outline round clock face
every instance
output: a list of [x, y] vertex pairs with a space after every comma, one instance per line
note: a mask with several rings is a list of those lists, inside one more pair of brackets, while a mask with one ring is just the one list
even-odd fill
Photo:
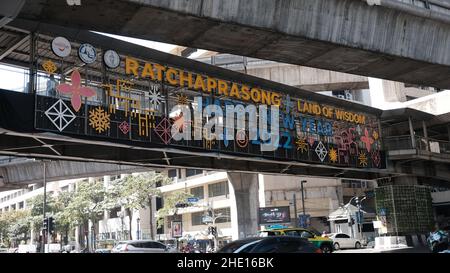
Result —
[[62, 37], [57, 37], [52, 41], [51, 46], [52, 50], [54, 53], [56, 55], [63, 58], [69, 56], [71, 51], [71, 45], [69, 41], [66, 38]]
[[92, 46], [92, 45], [85, 43], [86, 44], [81, 44], [78, 53], [79, 57], [84, 63], [89, 64], [95, 62], [97, 54], [96, 51], [95, 47]]
[[104, 62], [107, 67], [112, 69], [117, 68], [120, 64], [120, 57], [116, 51], [112, 50], [108, 50], [104, 53], [103, 60], [104, 58]]

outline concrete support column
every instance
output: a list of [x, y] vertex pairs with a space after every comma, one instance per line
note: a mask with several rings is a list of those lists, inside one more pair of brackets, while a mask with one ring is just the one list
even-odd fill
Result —
[[422, 125], [424, 134], [424, 137], [426, 141], [426, 150], [428, 151], [432, 150], [430, 148], [430, 142], [429, 142], [427, 129], [425, 121], [422, 121]]
[[259, 192], [258, 191], [258, 174], [236, 173], [229, 172], [227, 173], [230, 186], [231, 215], [232, 231], [232, 239], [235, 240], [244, 238], [257, 233], [258, 227]]
[[447, 125], [448, 137], [448, 141], [450, 141], [450, 124]]
[[416, 144], [414, 134], [414, 128], [412, 123], [412, 119], [409, 115], [408, 120], [408, 121], [410, 133], [412, 148], [414, 149], [416, 148]]

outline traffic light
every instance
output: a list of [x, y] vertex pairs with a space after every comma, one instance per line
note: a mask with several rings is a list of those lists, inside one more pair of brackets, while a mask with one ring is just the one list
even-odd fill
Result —
[[182, 208], [189, 207], [189, 204], [187, 203], [176, 203], [175, 206], [177, 208]]
[[209, 229], [209, 233], [214, 236], [218, 235], [217, 234], [217, 228], [216, 227], [212, 227], [212, 226], [207, 229]]
[[48, 218], [44, 218], [43, 225], [43, 229], [46, 230], [48, 229]]
[[48, 226], [50, 233], [53, 233], [55, 229], [55, 219], [53, 217], [49, 217], [48, 220]]

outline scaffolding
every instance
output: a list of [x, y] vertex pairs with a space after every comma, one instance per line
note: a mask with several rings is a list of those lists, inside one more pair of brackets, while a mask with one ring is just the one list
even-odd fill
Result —
[[377, 215], [386, 216], [388, 235], [408, 235], [426, 233], [432, 230], [434, 222], [433, 212], [432, 207], [431, 190], [428, 186], [414, 185], [391, 185], [380, 187], [375, 189]]

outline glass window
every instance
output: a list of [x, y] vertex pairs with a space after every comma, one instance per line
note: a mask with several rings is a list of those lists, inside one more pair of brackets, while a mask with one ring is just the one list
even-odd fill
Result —
[[204, 212], [195, 212], [197, 213], [192, 213], [191, 216], [191, 222], [192, 226], [197, 225], [203, 225], [202, 220], [202, 218], [204, 214]]
[[199, 169], [186, 169], [186, 177], [194, 176], [195, 175], [202, 174], [203, 172], [203, 170]]
[[314, 235], [307, 231], [302, 231], [300, 237], [305, 238], [314, 238]]
[[298, 232], [294, 230], [289, 230], [291, 231], [287, 231], [286, 230], [285, 235], [292, 236], [299, 236], [299, 233]]
[[169, 170], [168, 171], [168, 177], [171, 178], [176, 178], [177, 176], [177, 169], [171, 169]]
[[228, 207], [229, 208], [218, 209], [214, 210], [214, 213], [216, 216], [220, 215], [225, 217], [220, 217], [216, 219], [216, 223], [224, 223], [229, 222], [231, 221], [230, 214], [230, 208]]
[[198, 187], [192, 188], [191, 187], [190, 192], [194, 197], [200, 198], [198, 199], [203, 199], [204, 197], [204, 187], [202, 186]]
[[219, 182], [221, 183], [217, 183], [208, 185], [208, 191], [209, 197], [213, 197], [217, 196], [228, 195], [228, 182]]

